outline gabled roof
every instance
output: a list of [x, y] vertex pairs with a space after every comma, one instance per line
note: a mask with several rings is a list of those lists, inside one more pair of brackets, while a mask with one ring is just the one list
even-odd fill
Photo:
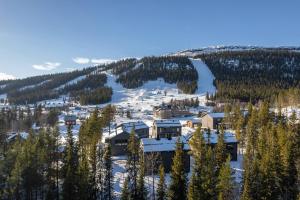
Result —
[[134, 126], [135, 130], [145, 129], [150, 128], [142, 121], [138, 121], [136, 122], [130, 122], [124, 123], [122, 124], [123, 130], [124, 131], [128, 133], [130, 133], [132, 130]]
[[157, 127], [181, 127], [181, 122], [180, 124], [179, 120], [155, 120], [154, 123]]
[[[141, 148], [142, 148], [144, 153], [155, 152], [171, 151], [175, 151], [176, 147], [176, 144], [178, 137], [172, 137], [171, 139], [163, 138], [162, 138], [158, 140], [154, 138], [142, 138], [141, 141]], [[184, 150], [190, 150], [190, 147], [185, 137], [182, 136], [178, 138], [181, 140], [179, 141], [183, 142], [184, 146]]]
[[[215, 144], [218, 142], [218, 137], [221, 135], [216, 133], [217, 132], [212, 132], [210, 135], [210, 137], [208, 137], [208, 134], [206, 133], [203, 134], [205, 140], [207, 143], [209, 138], [210, 141], [210, 143]], [[230, 132], [226, 132], [225, 131], [224, 136], [225, 143], [237, 143], [237, 141], [236, 136], [232, 133]]]
[[208, 113], [207, 115], [211, 116], [213, 118], [224, 118], [225, 114], [222, 112], [218, 112], [214, 113]]

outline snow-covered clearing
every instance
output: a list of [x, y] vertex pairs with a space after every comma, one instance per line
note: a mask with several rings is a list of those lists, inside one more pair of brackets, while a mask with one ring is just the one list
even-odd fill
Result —
[[19, 89], [20, 91], [33, 88], [40, 86], [52, 80], [46, 80], [42, 82], [37, 84], [25, 86]]
[[58, 90], [62, 89], [67, 86], [75, 84], [80, 81], [86, 78], [86, 75], [82, 75], [84, 76], [80, 76], [70, 81], [69, 81], [66, 83], [54, 89], [54, 90]]

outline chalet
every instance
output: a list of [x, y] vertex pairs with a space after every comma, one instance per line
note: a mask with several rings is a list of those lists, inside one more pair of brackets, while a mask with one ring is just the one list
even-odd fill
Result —
[[134, 127], [136, 137], [140, 139], [143, 138], [149, 137], [149, 128], [144, 122], [140, 121], [136, 122], [134, 122], [126, 123], [122, 124], [115, 129], [109, 134], [108, 132], [104, 133], [103, 134], [103, 142], [106, 143], [110, 143], [112, 148], [112, 155], [115, 156], [120, 156], [125, 155], [127, 154], [127, 150], [128, 140], [131, 132]]
[[192, 114], [188, 111], [190, 110], [185, 109], [175, 106], [173, 106], [169, 104], [162, 104], [162, 105], [154, 107], [154, 117], [161, 119], [169, 119], [173, 117], [176, 117], [189, 115]]
[[197, 118], [189, 120], [187, 122], [187, 127], [193, 128], [197, 129], [195, 128], [201, 127], [201, 120]]
[[74, 115], [66, 115], [64, 118], [65, 125], [76, 125], [76, 120], [78, 118]]
[[189, 152], [190, 148], [186, 139], [182, 136], [181, 137], [163, 138], [158, 139], [152, 138], [145, 138], [141, 139], [140, 145], [141, 151], [142, 152], [145, 164], [145, 172], [148, 176], [149, 175], [153, 173], [158, 173], [159, 166], [161, 163], [164, 167], [166, 173], [170, 173], [173, 162], [173, 158], [175, 154], [176, 147], [176, 143], [178, 139], [182, 142], [183, 146], [184, 154], [184, 169], [187, 174], [190, 170], [190, 156], [188, 152]]
[[121, 125], [124, 132], [130, 133], [134, 127], [135, 133], [139, 138], [149, 138], [149, 127], [142, 121], [138, 121], [136, 122], [132, 122], [124, 123]]
[[157, 138], [155, 139], [164, 138], [169, 138], [174, 137], [181, 136], [182, 129], [181, 122], [180, 124], [179, 120], [154, 120], [153, 124], [152, 133], [152, 138]]
[[[238, 142], [234, 134], [230, 132], [225, 132], [224, 135], [224, 141], [226, 145], [226, 149], [228, 154], [230, 154], [232, 162], [233, 161], [237, 161], [237, 160]], [[218, 139], [220, 135], [215, 132], [213, 132], [209, 134], [207, 134], [207, 132], [203, 134], [205, 142], [210, 144], [213, 149], [216, 145], [218, 141]]]
[[224, 113], [210, 113], [206, 114], [206, 115], [202, 117], [202, 128], [211, 129], [218, 129], [224, 118]]

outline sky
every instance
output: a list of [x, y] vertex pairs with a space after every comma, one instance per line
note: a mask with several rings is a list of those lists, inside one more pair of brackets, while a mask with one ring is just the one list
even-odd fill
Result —
[[284, 0], [253, 0], [249, 1], [243, 0], [209, 0], [205, 1], [197, 0], [92, 0], [0, 0], [0, 78], [23, 78], [29, 76], [73, 70], [104, 62], [130, 57], [139, 57], [164, 54], [186, 49], [220, 45], [247, 45], [270, 46], [300, 46], [300, 28], [299, 24], [300, 14], [300, 1]]

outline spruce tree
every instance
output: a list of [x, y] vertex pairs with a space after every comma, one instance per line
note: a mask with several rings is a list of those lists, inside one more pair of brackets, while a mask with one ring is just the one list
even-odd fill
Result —
[[188, 198], [189, 200], [198, 199], [203, 199], [204, 194], [203, 185], [202, 183], [204, 179], [204, 168], [205, 162], [206, 146], [203, 135], [202, 134], [199, 129], [197, 129], [190, 141], [190, 145], [193, 158], [194, 158], [194, 162], [192, 174], [189, 185], [188, 190]]
[[130, 198], [130, 192], [128, 187], [129, 181], [128, 177], [126, 177], [122, 188], [121, 196], [121, 200], [129, 200]]
[[165, 189], [166, 191], [165, 177], [165, 173], [163, 165], [161, 164], [159, 167], [159, 182], [157, 188], [157, 200], [166, 200], [166, 193]]
[[217, 174], [218, 176], [218, 173], [223, 164], [224, 163], [225, 163], [227, 156], [226, 146], [224, 136], [224, 132], [222, 129], [219, 135], [218, 136], [218, 140], [215, 149], [215, 161]]
[[128, 157], [126, 165], [126, 169], [128, 174], [128, 186], [130, 193], [130, 195], [132, 199], [136, 199], [138, 198], [138, 194], [137, 181], [138, 174], [139, 150], [139, 143], [138, 139], [135, 134], [135, 128], [132, 128], [132, 130], [129, 137], [128, 144]]
[[173, 163], [171, 171], [171, 176], [170, 174], [171, 180], [170, 185], [168, 189], [168, 199], [173, 200], [183, 200], [187, 199], [187, 174], [185, 173], [184, 162], [184, 157], [183, 144], [180, 140], [179, 137], [176, 143], [176, 147], [175, 154], [173, 158]]
[[138, 199], [142, 200], [146, 200], [147, 198], [148, 192], [145, 186], [145, 180], [144, 182], [145, 172], [145, 167], [143, 155], [140, 155], [139, 160], [139, 167], [137, 185], [138, 195]]
[[67, 200], [76, 199], [78, 198], [78, 172], [77, 174], [78, 167], [78, 163], [77, 150], [76, 145], [74, 141], [72, 132], [70, 126], [68, 126], [67, 145], [65, 151], [65, 155], [64, 164], [63, 169], [64, 167], [64, 176], [63, 189], [62, 193], [63, 195], [63, 199]]
[[106, 145], [103, 161], [104, 159], [104, 171], [105, 169], [104, 174], [104, 183], [103, 187], [104, 199], [111, 200], [114, 198], [113, 189], [113, 174], [112, 169], [113, 171], [112, 165], [111, 150], [111, 146], [109, 142], [107, 146]]
[[228, 157], [226, 161], [223, 165], [220, 171], [218, 178], [217, 191], [218, 189], [218, 200], [233, 200], [234, 198], [234, 192], [233, 194], [234, 186], [234, 181], [231, 175], [230, 161], [230, 157]]

